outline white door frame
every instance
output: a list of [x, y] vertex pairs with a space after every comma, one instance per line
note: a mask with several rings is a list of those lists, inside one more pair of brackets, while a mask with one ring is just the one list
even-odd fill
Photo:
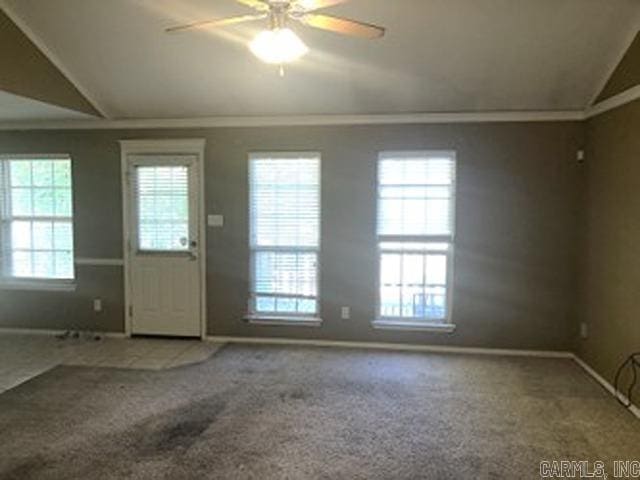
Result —
[[121, 154], [121, 184], [123, 213], [124, 296], [125, 333], [129, 338], [132, 334], [132, 320], [131, 315], [132, 297], [130, 276], [131, 272], [130, 243], [131, 236], [130, 227], [130, 203], [128, 183], [128, 157], [133, 154], [179, 154], [192, 155], [196, 156], [197, 193], [199, 197], [197, 214], [198, 222], [198, 252], [200, 272], [201, 297], [200, 313], [201, 317], [200, 336], [202, 340], [206, 339], [207, 334], [206, 255], [206, 240], [204, 172], [204, 159], [205, 139], [143, 139], [139, 140], [120, 140]]

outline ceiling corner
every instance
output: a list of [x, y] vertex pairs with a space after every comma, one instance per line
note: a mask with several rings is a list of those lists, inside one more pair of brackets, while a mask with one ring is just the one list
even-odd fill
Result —
[[0, 56], [3, 60], [3, 73], [0, 77], [0, 90], [97, 117], [110, 118], [107, 112], [77, 80], [39, 37], [19, 16], [14, 13], [4, 0], [0, 0], [0, 40]]
[[640, 84], [640, 30], [631, 30], [628, 36], [621, 51], [616, 53], [606, 71], [606, 74], [600, 82], [589, 104], [590, 107]]

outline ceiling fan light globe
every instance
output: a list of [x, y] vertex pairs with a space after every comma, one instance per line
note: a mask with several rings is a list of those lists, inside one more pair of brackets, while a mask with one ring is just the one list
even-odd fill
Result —
[[262, 61], [269, 64], [283, 64], [290, 63], [299, 59], [306, 54], [309, 50], [302, 40], [291, 30], [287, 28], [279, 28], [281, 29], [266, 30], [259, 33], [249, 45], [251, 52]]

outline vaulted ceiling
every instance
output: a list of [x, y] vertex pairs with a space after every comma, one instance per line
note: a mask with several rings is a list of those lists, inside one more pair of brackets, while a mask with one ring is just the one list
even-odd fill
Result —
[[353, 39], [296, 25], [295, 29], [312, 51], [305, 59], [287, 68], [282, 79], [274, 67], [261, 63], [247, 51], [246, 43], [265, 24], [258, 24], [170, 36], [163, 29], [176, 23], [249, 12], [248, 8], [228, 0], [0, 0], [3, 9], [34, 42], [44, 48], [51, 59], [98, 110], [109, 118], [168, 118], [241, 115], [345, 114], [549, 110], [583, 110], [596, 97], [640, 26], [640, 0], [355, 0], [330, 8], [326, 12], [387, 26], [387, 35], [378, 41]]
[[640, 84], [640, 30], [631, 44], [610, 77], [595, 101], [602, 101], [633, 87]]
[[33, 118], [53, 119], [78, 116], [72, 112], [81, 112], [87, 115], [99, 115], [97, 111], [75, 86], [34, 42], [30, 40], [10, 18], [0, 10], [0, 119]]

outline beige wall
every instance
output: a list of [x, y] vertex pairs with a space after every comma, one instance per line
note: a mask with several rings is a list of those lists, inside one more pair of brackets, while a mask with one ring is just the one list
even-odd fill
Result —
[[589, 338], [578, 340], [577, 349], [579, 355], [608, 380], [612, 382], [617, 367], [630, 353], [640, 351], [640, 99], [636, 101], [591, 119], [587, 122], [587, 188], [585, 194], [585, 251], [582, 264], [583, 287], [580, 302], [582, 308], [580, 318], [588, 324]]
[[[235, 128], [171, 131], [0, 132], [0, 150], [4, 152], [69, 152], [74, 160], [76, 256], [121, 259], [121, 216], [119, 152], [117, 140], [125, 138], [206, 137], [206, 212], [225, 215], [225, 228], [208, 230], [208, 333], [218, 335], [277, 336], [355, 340], [395, 341], [513, 348], [568, 349], [575, 335], [575, 314], [572, 309], [576, 279], [576, 250], [581, 170], [575, 163], [575, 151], [583, 145], [583, 124], [577, 122], [535, 123], [267, 128]], [[377, 152], [388, 149], [455, 149], [458, 155], [457, 242], [453, 318], [458, 327], [453, 335], [379, 331], [371, 328], [376, 303], [375, 174]], [[244, 323], [248, 283], [247, 153], [253, 150], [317, 150], [322, 152], [322, 200], [321, 307], [324, 323], [321, 328], [252, 326]], [[17, 327], [74, 328], [123, 331], [121, 268], [84, 266], [78, 271], [78, 291], [74, 294], [0, 291], [0, 325]], [[92, 312], [92, 296], [104, 297], [105, 312], [97, 316]], [[344, 304], [352, 307], [352, 320], [340, 320], [339, 309]]]
[[93, 115], [100, 116], [97, 111], [59, 70], [25, 35], [0, 8], [0, 89], [5, 91], [62, 107]]

